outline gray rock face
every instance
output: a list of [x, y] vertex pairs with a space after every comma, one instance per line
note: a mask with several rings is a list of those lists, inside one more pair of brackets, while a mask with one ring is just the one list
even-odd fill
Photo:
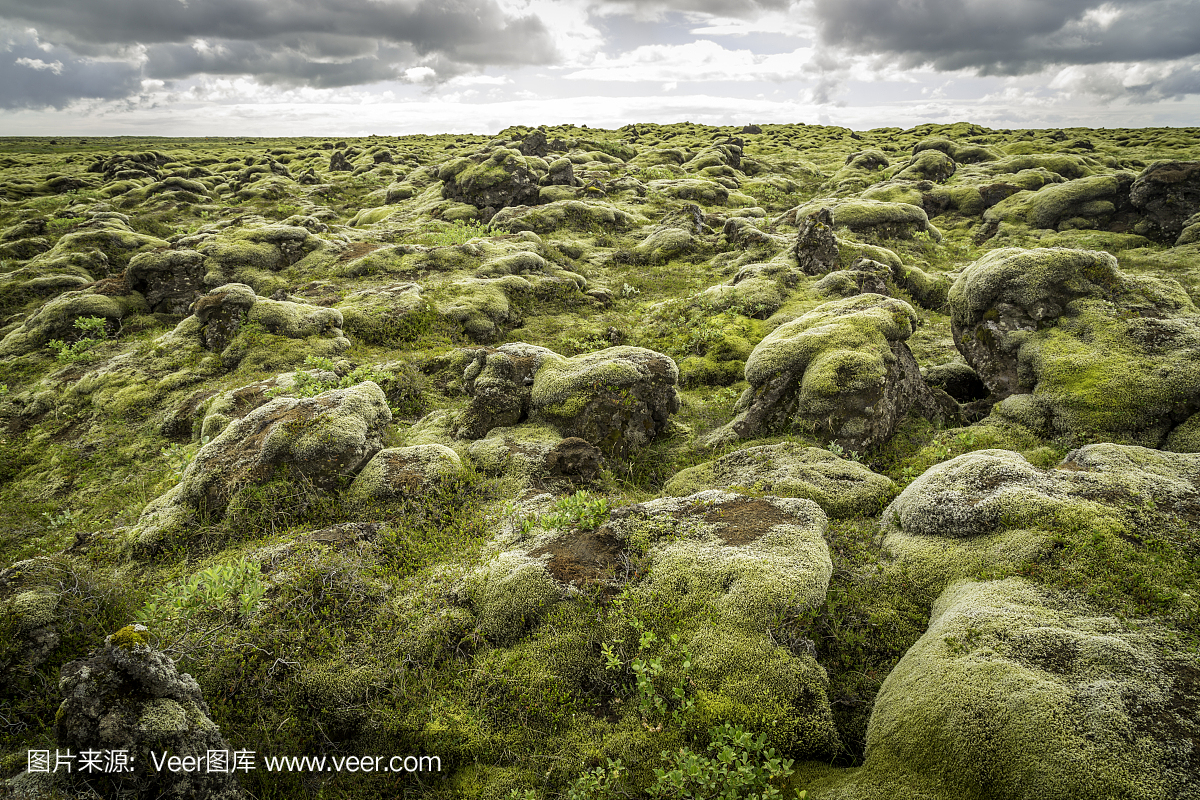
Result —
[[204, 294], [204, 254], [190, 250], [173, 250], [165, 252], [150, 252], [137, 255], [132, 258], [126, 270], [126, 280], [133, 289], [143, 294], [152, 311], [159, 313], [186, 315], [192, 304]]
[[832, 271], [838, 265], [838, 249], [833, 230], [833, 213], [827, 208], [821, 208], [804, 219], [800, 224], [794, 251], [802, 271], [810, 275], [820, 275]]
[[535, 374], [547, 358], [558, 356], [548, 349], [521, 343], [505, 344], [496, 350], [483, 349], [477, 350], [464, 372], [464, 389], [473, 398], [471, 404], [460, 419], [457, 431], [459, 437], [471, 439], [483, 438], [492, 428], [513, 426], [528, 419]]
[[128, 796], [166, 798], [173, 800], [241, 800], [245, 797], [233, 775], [201, 768], [191, 771], [155, 770], [153, 758], [165, 755], [204, 760], [210, 751], [231, 750], [212, 720], [198, 684], [189, 674], [180, 674], [168, 657], [147, 645], [144, 627], [131, 625], [106, 638], [104, 648], [88, 659], [70, 662], [63, 669], [58, 690], [64, 695], [55, 727], [57, 749], [71, 752], [125, 750], [132, 759], [131, 771], [109, 773], [74, 770], [61, 775], [65, 782], [80, 790], [88, 787], [106, 797]]
[[341, 150], [336, 150], [331, 154], [329, 167], [330, 171], [352, 171], [353, 167], [347, 158], [345, 152]]
[[1200, 211], [1200, 161], [1166, 161], [1153, 164], [1145, 169], [1134, 182], [1130, 194], [1130, 200], [1144, 217], [1134, 228], [1139, 233], [1165, 243], [1176, 243], [1184, 228], [1184, 222], [1192, 215]]
[[251, 288], [243, 284], [230, 284], [213, 290], [195, 302], [193, 309], [193, 313], [202, 326], [202, 335], [205, 348], [214, 352], [221, 352], [226, 348], [246, 320], [249, 312], [256, 301], [256, 295]]
[[524, 138], [519, 147], [521, 154], [527, 156], [545, 157], [549, 149], [547, 138], [542, 131], [535, 130]]

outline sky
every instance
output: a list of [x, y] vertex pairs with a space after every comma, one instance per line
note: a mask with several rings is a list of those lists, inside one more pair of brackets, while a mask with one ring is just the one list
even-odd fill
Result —
[[347, 136], [458, 133], [493, 134], [510, 125], [572, 124], [610, 129], [637, 122], [733, 125], [801, 122], [840, 125], [856, 129], [967, 121], [995, 128], [1200, 126], [1200, 0], [491, 0], [0, 0], [0, 135]]

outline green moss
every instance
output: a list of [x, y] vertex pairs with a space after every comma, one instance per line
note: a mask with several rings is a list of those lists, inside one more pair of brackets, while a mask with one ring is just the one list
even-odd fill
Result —
[[936, 604], [927, 632], [889, 675], [878, 695], [868, 734], [866, 762], [861, 770], [824, 780], [810, 787], [815, 798], [891, 798], [897, 789], [938, 798], [1016, 798], [1031, 790], [1048, 799], [1108, 795], [1115, 790], [1132, 798], [1162, 798], [1170, 785], [1181, 786], [1181, 763], [1121, 698], [1126, 693], [1161, 698], [1164, 675], [1147, 636], [1040, 592], [1024, 582], [1011, 580], [985, 584], [963, 583], [949, 589]]
[[827, 451], [790, 443], [740, 449], [708, 463], [680, 471], [663, 487], [666, 494], [685, 496], [704, 489], [727, 488], [748, 493], [803, 498], [814, 501], [832, 518], [875, 514], [892, 496], [897, 489], [891, 481], [860, 464], [842, 459]]
[[134, 649], [142, 647], [148, 647], [148, 639], [146, 635], [147, 630], [145, 626], [132, 624], [124, 627], [111, 635], [108, 640], [113, 646], [125, 649]]

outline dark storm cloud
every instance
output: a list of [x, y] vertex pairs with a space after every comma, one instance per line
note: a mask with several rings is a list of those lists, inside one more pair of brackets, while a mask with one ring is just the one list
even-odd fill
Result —
[[0, 36], [0, 108], [8, 109], [49, 107], [62, 108], [79, 99], [118, 99], [136, 92], [140, 85], [140, 71], [130, 64], [101, 62], [79, 57], [64, 48], [39, 46], [37, 38], [30, 32], [22, 31]]
[[219, 40], [214, 42], [200, 41], [189, 44], [157, 44], [146, 48], [145, 75], [162, 80], [182, 79], [202, 73], [213, 75], [253, 75], [264, 84], [295, 86], [304, 85], [320, 88], [337, 88], [397, 78], [397, 63], [412, 62], [414, 54], [411, 47], [379, 46], [372, 42], [333, 57], [328, 51], [313, 48], [300, 41], [263, 43]]
[[984, 74], [1016, 75], [1035, 72], [1049, 65], [1105, 63], [1180, 59], [1200, 52], [1200, 13], [1194, 0], [981, 0], [815, 0], [815, 12], [823, 43], [862, 53], [887, 54], [897, 57], [903, 66], [931, 65], [942, 70], [973, 68]]
[[107, 45], [182, 43], [197, 39], [260, 41], [288, 35], [335, 36], [408, 44], [421, 54], [440, 54], [457, 61], [480, 65], [543, 63], [554, 57], [554, 48], [548, 32], [538, 17], [506, 15], [493, 0], [86, 0], [0, 0], [0, 17], [30, 22], [45, 37], [52, 29], [80, 43]]
[[[439, 80], [483, 67], [548, 63], [558, 58], [549, 32], [538, 17], [506, 14], [493, 0], [86, 0], [0, 0], [0, 19], [30, 25], [42, 39], [70, 49], [67, 64], [82, 56], [121, 58], [140, 64], [142, 77], [169, 81], [199, 74], [250, 75], [265, 83], [330, 88], [395, 79], [411, 66], [436, 64]], [[71, 71], [62, 96], [110, 96], [84, 93], [84, 86], [69, 89], [71, 82], [100, 80]], [[39, 86], [51, 80], [44, 74], [32, 78]]]

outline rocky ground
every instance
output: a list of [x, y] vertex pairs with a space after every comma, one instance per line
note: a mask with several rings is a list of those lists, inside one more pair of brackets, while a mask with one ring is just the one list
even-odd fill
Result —
[[[0, 139], [0, 784], [21, 797], [354, 798], [406, 796], [508, 798], [688, 797], [797, 795], [824, 800], [1200, 797], [1200, 129], [992, 130], [969, 124], [863, 131], [797, 124], [715, 128], [687, 124], [507, 129], [498, 135], [256, 140]], [[441, 772], [266, 771], [263, 756], [437, 756]], [[138, 765], [129, 773], [26, 772], [28, 750], [127, 750]], [[230, 775], [152, 770], [152, 753], [200, 757], [213, 748], [256, 752], [259, 768]]]

